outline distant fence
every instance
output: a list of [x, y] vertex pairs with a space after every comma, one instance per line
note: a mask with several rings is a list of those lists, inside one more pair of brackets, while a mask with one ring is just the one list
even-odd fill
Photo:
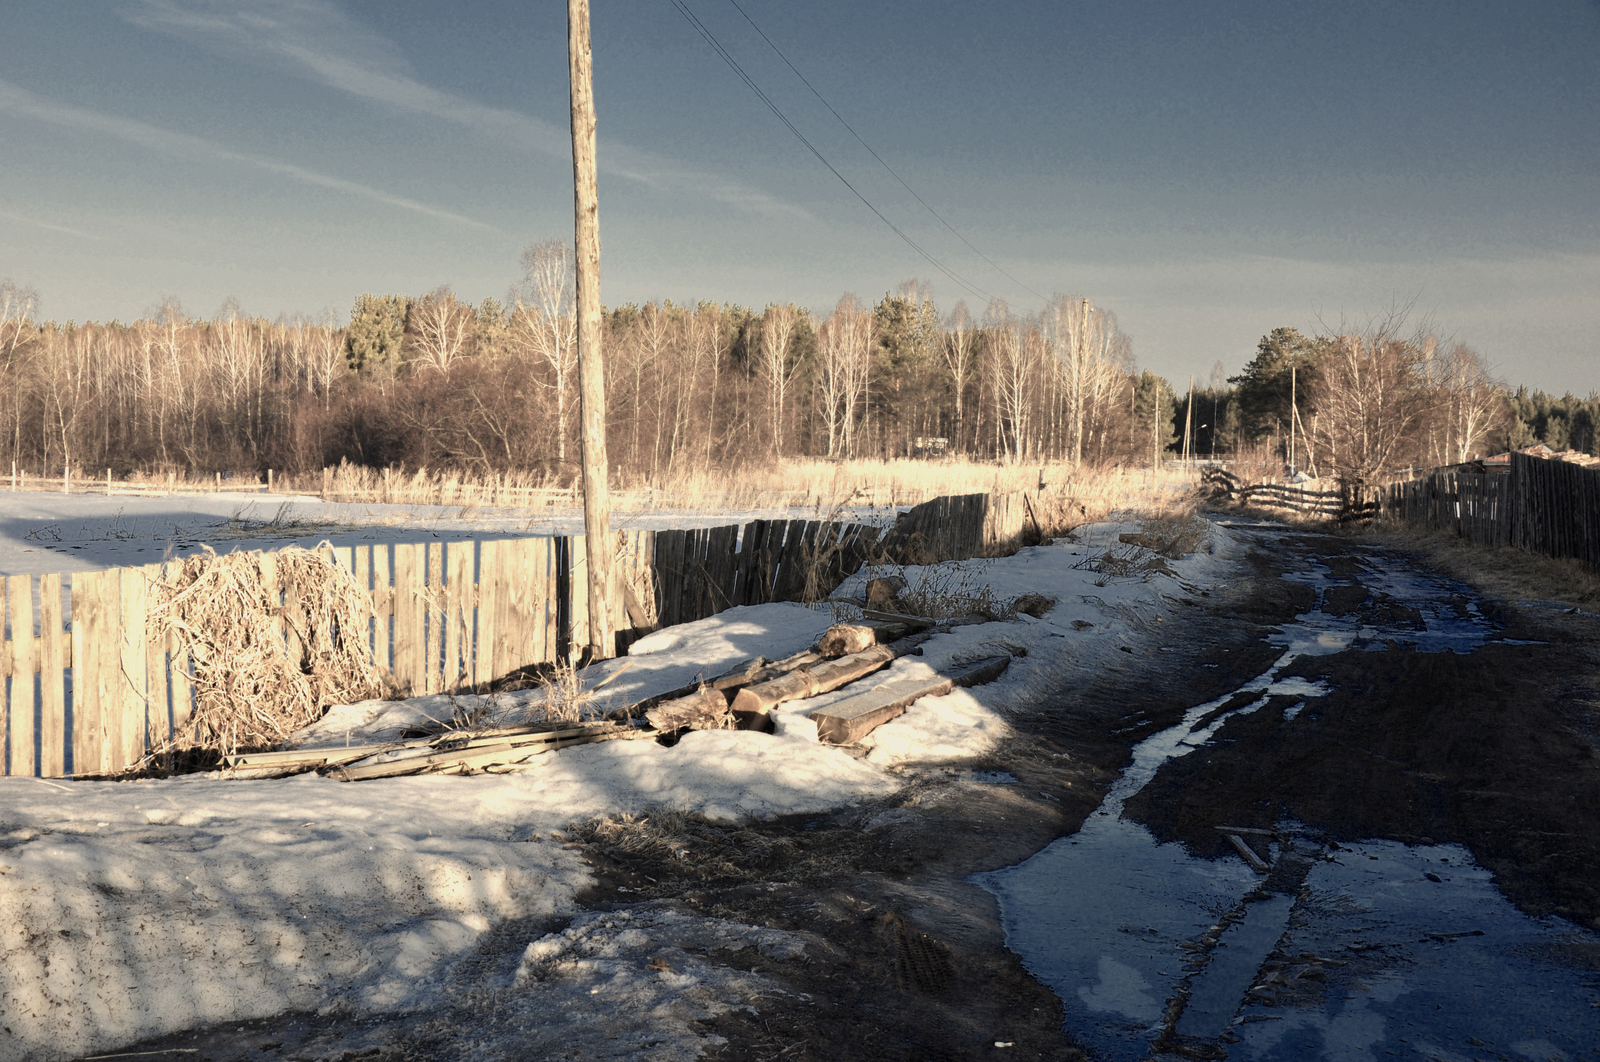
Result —
[[1302, 486], [1271, 483], [1247, 484], [1228, 470], [1218, 467], [1207, 467], [1201, 471], [1202, 484], [1211, 488], [1214, 497], [1224, 497], [1239, 504], [1261, 507], [1277, 508], [1328, 516], [1340, 515], [1344, 504], [1341, 492], [1308, 489]]
[[1592, 570], [1600, 571], [1600, 469], [1513, 452], [1508, 473], [1477, 474], [1443, 469], [1419, 480], [1393, 484], [1365, 493], [1365, 508], [1415, 525], [1451, 532], [1483, 545], [1514, 546], [1552, 557], [1577, 559]]
[[[62, 575], [12, 576], [4, 580], [10, 634], [0, 646], [0, 674], [6, 678], [0, 774], [47, 777], [112, 774], [134, 765], [184, 727], [193, 705], [192, 662], [175, 638], [161, 635], [147, 615], [158, 585], [176, 574], [179, 562]], [[372, 660], [413, 696], [482, 688], [522, 669], [574, 659], [588, 643], [585, 537], [577, 536], [321, 547], [367, 591], [373, 612], [365, 642]], [[649, 630], [709, 617], [734, 606], [825, 597], [864, 563], [891, 558], [914, 564], [1008, 552], [1038, 533], [1035, 496], [1018, 493], [940, 498], [904, 513], [888, 537], [869, 525], [811, 520], [766, 520], [707, 528], [617, 533], [617, 584], [611, 623], [619, 653]], [[262, 574], [270, 587], [276, 570], [275, 553], [259, 553]]]

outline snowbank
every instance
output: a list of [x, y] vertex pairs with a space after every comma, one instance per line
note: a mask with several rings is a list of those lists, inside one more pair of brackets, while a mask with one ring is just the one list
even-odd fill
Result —
[[[270, 781], [227, 781], [201, 777], [121, 783], [0, 780], [0, 1060], [71, 1057], [200, 1024], [264, 1016], [288, 1009], [395, 1009], [425, 1003], [496, 921], [568, 917], [589, 874], [577, 855], [548, 836], [574, 819], [667, 804], [726, 819], [811, 812], [886, 796], [902, 784], [888, 767], [978, 757], [1006, 735], [1005, 708], [1035, 702], [1079, 668], [1103, 668], [1136, 638], [1147, 646], [1181, 596], [1232, 572], [1230, 538], [1218, 532], [1213, 550], [1172, 563], [1175, 574], [1114, 579], [1083, 565], [1115, 544], [1120, 525], [1097, 525], [1060, 544], [1028, 549], [1011, 558], [929, 569], [931, 578], [952, 567], [1003, 601], [1031, 591], [1059, 599], [1044, 618], [965, 626], [924, 643], [924, 656], [901, 658], [880, 680], [929, 674], [946, 664], [1007, 650], [1027, 652], [994, 684], [924, 700], [868, 737], [865, 759], [819, 743], [807, 713], [848, 692], [787, 706], [776, 733], [694, 732], [670, 749], [645, 740], [586, 745], [535, 758], [528, 769], [506, 775], [417, 777], [344, 784], [313, 775]], [[589, 670], [589, 684], [616, 675], [601, 695], [620, 703], [713, 675], [756, 655], [779, 658], [809, 645], [834, 618], [831, 611], [776, 604], [739, 609], [659, 633], [636, 646], [636, 655]], [[419, 717], [447, 715], [455, 707], [447, 697], [341, 707], [301, 737], [306, 744], [339, 744], [384, 738]], [[635, 961], [647, 945], [617, 937], [632, 992], [624, 1009], [647, 1025], [670, 978]], [[705, 993], [670, 992], [673, 1022], [687, 1023], [735, 989], [679, 958], [667, 964], [705, 982]], [[594, 986], [617, 981], [611, 956], [560, 934], [562, 962], [585, 962]], [[540, 984], [539, 969], [555, 961], [555, 936], [523, 962], [523, 981]], [[672, 916], [658, 911], [646, 933], [677, 940]]]

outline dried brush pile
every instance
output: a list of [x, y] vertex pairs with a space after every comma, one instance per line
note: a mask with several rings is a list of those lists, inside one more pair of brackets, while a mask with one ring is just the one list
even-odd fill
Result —
[[292, 546], [272, 554], [204, 552], [190, 557], [158, 587], [150, 611], [151, 628], [176, 634], [179, 650], [190, 654], [195, 702], [191, 716], [157, 755], [201, 751], [225, 755], [277, 746], [295, 731], [319, 719], [328, 706], [380, 696], [383, 692], [381, 672], [368, 661], [366, 636], [371, 609], [369, 598], [351, 574], [325, 554]]

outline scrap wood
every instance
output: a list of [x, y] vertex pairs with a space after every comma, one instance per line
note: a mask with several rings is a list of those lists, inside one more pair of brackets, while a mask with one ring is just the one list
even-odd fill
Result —
[[765, 714], [777, 705], [786, 701], [806, 698], [838, 688], [889, 665], [898, 655], [892, 647], [878, 645], [867, 650], [824, 663], [797, 668], [786, 675], [741, 689], [731, 703], [732, 710], [739, 715]]
[[571, 746], [609, 740], [651, 738], [656, 737], [655, 732], [638, 728], [617, 727], [609, 730], [584, 733], [574, 729], [540, 736], [538, 740], [511, 740], [489, 745], [473, 745], [428, 755], [404, 757], [372, 763], [332, 768], [325, 773], [340, 781], [356, 781], [423, 773], [462, 773], [494, 766], [512, 765], [537, 755]]
[[862, 610], [865, 619], [887, 622], [904, 623], [919, 630], [935, 626], [939, 622], [932, 618], [867, 608]]
[[707, 684], [688, 696], [664, 702], [646, 712], [646, 721], [659, 732], [669, 733], [685, 729], [732, 729], [735, 721], [729, 710], [727, 696], [721, 691]]
[[[1269, 873], [1271, 866], [1257, 854], [1242, 838], [1238, 832], [1223, 831], [1227, 839], [1251, 867], [1259, 873]], [[1261, 833], [1266, 831], [1250, 831], [1254, 833]]]
[[833, 625], [819, 639], [817, 650], [822, 657], [831, 659], [865, 650], [875, 644], [891, 643], [906, 637], [915, 631], [925, 629], [926, 624], [910, 624], [903, 621], [869, 620], [857, 623], [842, 623]]
[[904, 713], [908, 707], [923, 697], [944, 695], [957, 686], [972, 686], [992, 681], [1005, 671], [1011, 659], [1008, 654], [973, 662], [946, 676], [892, 681], [814, 711], [809, 716], [817, 725], [819, 740], [837, 745], [848, 745], [858, 741], [880, 725]]

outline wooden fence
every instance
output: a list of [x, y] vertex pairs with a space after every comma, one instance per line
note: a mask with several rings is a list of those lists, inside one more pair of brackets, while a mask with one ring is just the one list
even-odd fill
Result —
[[1340, 515], [1344, 502], [1339, 491], [1311, 490], [1301, 486], [1270, 483], [1247, 484], [1226, 469], [1208, 466], [1201, 473], [1202, 483], [1212, 489], [1213, 497], [1223, 497], [1242, 505], [1285, 509], [1328, 516]]
[[[9, 634], [0, 647], [0, 673], [6, 680], [0, 720], [0, 774], [52, 777], [114, 773], [136, 764], [184, 725], [192, 705], [191, 662], [175, 640], [161, 635], [146, 619], [155, 588], [177, 568], [172, 564], [60, 575], [12, 576], [4, 580]], [[520, 669], [572, 659], [588, 642], [584, 536], [323, 547], [370, 595], [373, 613], [366, 636], [371, 658], [412, 695], [481, 688]], [[878, 529], [861, 525], [796, 520], [674, 531], [636, 531], [618, 534], [618, 591], [612, 623], [619, 653], [649, 629], [711, 616], [733, 606], [826, 595], [865, 561], [878, 542]], [[261, 553], [259, 563], [269, 586], [276, 575], [275, 554]]]
[[1032, 490], [1006, 493], [944, 496], [927, 501], [900, 515], [883, 542], [883, 554], [901, 564], [920, 564], [1007, 554], [1024, 545], [1039, 543], [1043, 534], [1038, 511], [1040, 493]]
[[1513, 452], [1508, 473], [1478, 474], [1442, 469], [1422, 479], [1380, 487], [1364, 500], [1384, 515], [1421, 526], [1452, 533], [1487, 546], [1514, 546], [1553, 557], [1578, 559], [1592, 570], [1600, 571], [1600, 469]]

